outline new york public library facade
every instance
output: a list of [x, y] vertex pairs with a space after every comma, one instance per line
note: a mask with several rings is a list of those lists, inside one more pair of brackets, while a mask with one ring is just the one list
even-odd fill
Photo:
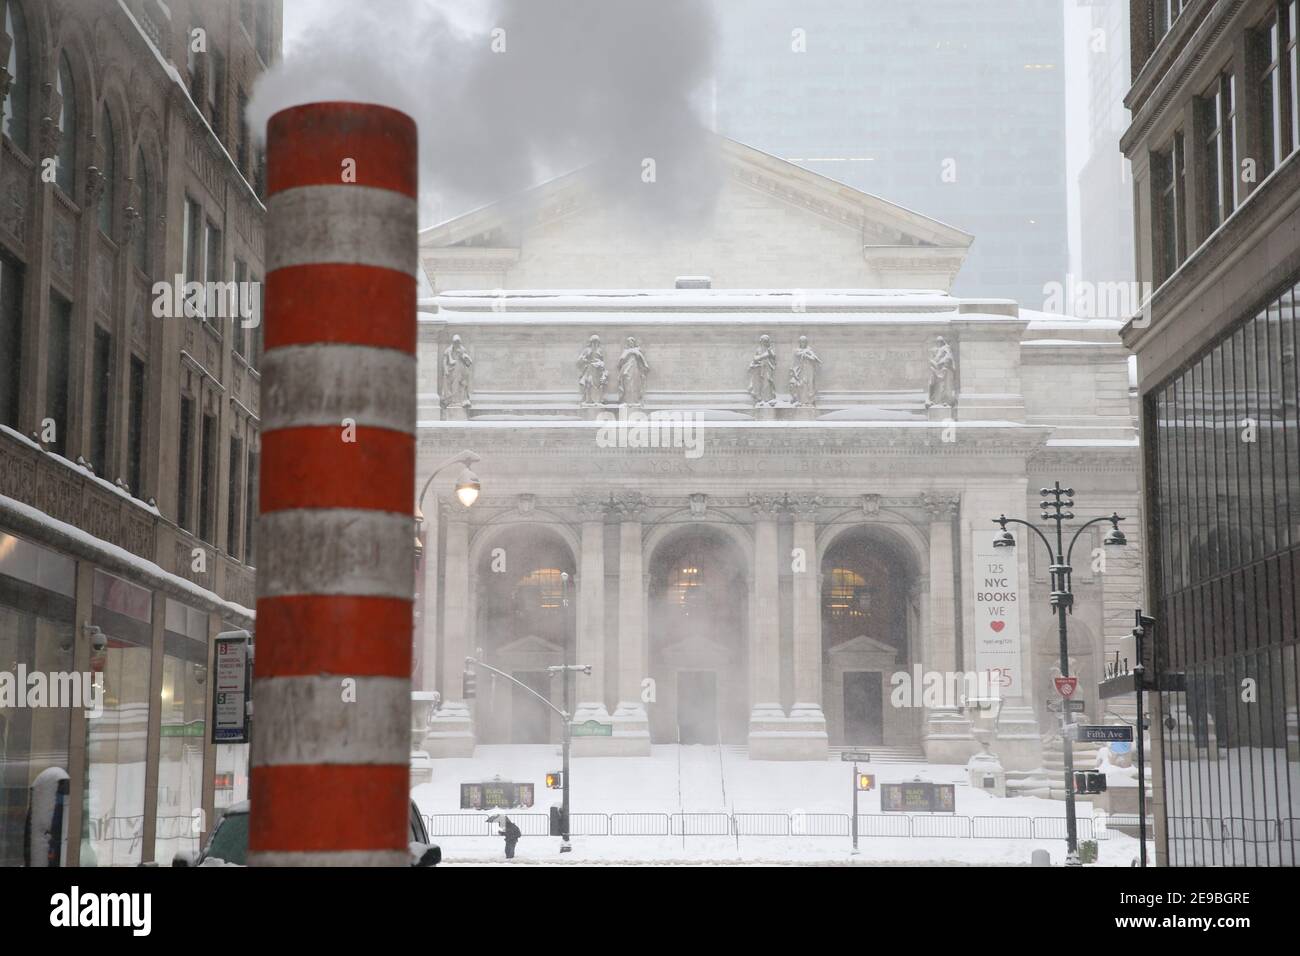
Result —
[[[459, 462], [439, 471], [422, 503], [417, 633], [417, 744], [434, 756], [469, 756], [476, 744], [558, 742], [560, 719], [527, 695], [480, 671], [476, 700], [461, 700], [465, 656], [473, 654], [562, 706], [560, 681], [545, 670], [567, 660], [593, 669], [574, 678], [575, 721], [611, 725], [610, 736], [574, 737], [575, 755], [646, 755], [654, 743], [710, 743], [746, 747], [752, 759], [824, 759], [832, 747], [857, 746], [962, 764], [987, 740], [1009, 770], [1040, 767], [1058, 654], [1045, 554], [1022, 535], [1012, 551], [991, 550], [996, 515], [1038, 517], [1039, 489], [1058, 479], [1074, 488], [1078, 514], [1128, 514], [1129, 549], [1099, 557], [1101, 536], [1086, 533], [1076, 551], [1070, 652], [1089, 716], [1101, 717], [1095, 686], [1139, 602], [1141, 546], [1135, 412], [1119, 323], [1028, 313], [1012, 301], [957, 299], [948, 293], [973, 237], [735, 142], [722, 141], [724, 181], [709, 222], [687, 229], [629, 230], [583, 170], [422, 232], [420, 257], [429, 286], [420, 307], [421, 424], [417, 487], [463, 450], [473, 452], [482, 494], [468, 509], [453, 494]], [[965, 689], [989, 687], [1002, 704], [982, 709], [963, 699]], [[956, 689], [935, 699], [937, 681]]]

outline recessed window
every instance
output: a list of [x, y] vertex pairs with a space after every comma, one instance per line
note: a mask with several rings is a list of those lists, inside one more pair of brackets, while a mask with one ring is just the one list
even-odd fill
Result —
[[1290, 134], [1288, 151], [1300, 150], [1300, 57], [1298, 53], [1297, 33], [1300, 28], [1300, 0], [1289, 0], [1287, 5], [1285, 61], [1287, 65], [1290, 111]]
[[109, 475], [109, 439], [112, 386], [112, 334], [95, 324], [94, 331], [91, 391], [93, 399], [91, 413], [90, 457], [97, 474], [104, 477], [115, 477]]
[[146, 388], [146, 366], [143, 360], [133, 355], [130, 360], [130, 374], [128, 404], [127, 467], [127, 482], [133, 494], [140, 498], [144, 498], [143, 480], [143, 450], [145, 434], [144, 408]]
[[1153, 207], [1155, 213], [1158, 280], [1163, 282], [1175, 272], [1186, 255], [1186, 245], [1183, 208], [1185, 163], [1183, 134], [1177, 132], [1168, 150], [1152, 154]]
[[557, 568], [539, 568], [519, 580], [516, 586], [516, 601], [521, 611], [530, 612], [539, 610], [546, 611], [561, 609], [563, 605], [563, 584], [561, 576], [563, 572]]
[[215, 505], [215, 494], [217, 487], [217, 420], [215, 415], [203, 414], [202, 419], [200, 442], [199, 537], [206, 542], [214, 544]]
[[830, 579], [824, 590], [824, 608], [832, 623], [838, 625], [848, 622], [865, 620], [871, 601], [870, 591], [863, 575], [849, 568], [832, 568]]
[[137, 150], [136, 163], [136, 176], [139, 188], [139, 217], [136, 223], [133, 240], [135, 264], [138, 269], [146, 274], [150, 272], [149, 253], [152, 231], [152, 199], [151, 195], [152, 185], [146, 161], [142, 150]]
[[23, 281], [24, 273], [21, 265], [0, 254], [0, 369], [9, 370], [0, 380], [0, 423], [17, 428], [22, 377]]
[[25, 152], [29, 151], [29, 105], [31, 93], [29, 39], [21, 6], [13, 0], [0, 0], [3, 11], [4, 30], [10, 41], [9, 57], [6, 68], [11, 81], [8, 94], [3, 101], [2, 130], [18, 148]]
[[56, 88], [61, 98], [58, 126], [60, 133], [58, 149], [55, 157], [56, 163], [55, 179], [57, 184], [69, 198], [75, 198], [77, 153], [76, 92], [67, 53], [60, 55], [60, 63], [56, 78]]
[[183, 528], [191, 530], [192, 472], [194, 401], [191, 397], [183, 396], [181, 400], [178, 451], [178, 490], [177, 523]]
[[70, 424], [68, 419], [70, 375], [70, 355], [72, 324], [72, 304], [58, 295], [51, 293], [47, 353], [46, 416], [52, 420], [54, 428], [52, 440], [46, 443], [48, 449], [62, 456], [66, 451], [66, 436]]
[[113, 237], [113, 218], [116, 207], [116, 141], [114, 127], [110, 112], [106, 105], [102, 112], [100, 135], [104, 145], [104, 186], [98, 209], [100, 230], [109, 238]]
[[244, 523], [242, 519], [243, 459], [243, 442], [237, 437], [232, 435], [230, 439], [230, 457], [228, 475], [227, 553], [238, 561], [242, 557], [240, 536]]
[[1251, 38], [1259, 71], [1257, 83], [1261, 140], [1260, 176], [1267, 176], [1280, 164], [1290, 133], [1284, 127], [1283, 97], [1281, 23], [1276, 15]]

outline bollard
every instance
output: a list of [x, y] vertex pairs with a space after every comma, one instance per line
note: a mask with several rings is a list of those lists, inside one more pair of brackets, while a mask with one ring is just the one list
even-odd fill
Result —
[[410, 690], [414, 565], [413, 534], [416, 378], [417, 138], [415, 122], [398, 111], [367, 104], [328, 102], [289, 108], [271, 117], [267, 133], [268, 192], [260, 476], [257, 639], [251, 755], [249, 863], [264, 866], [407, 865], [408, 857]]

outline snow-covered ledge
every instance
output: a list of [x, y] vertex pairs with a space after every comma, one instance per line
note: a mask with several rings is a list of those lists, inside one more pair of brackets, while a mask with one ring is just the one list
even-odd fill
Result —
[[255, 621], [255, 610], [226, 600], [215, 593], [179, 576], [165, 570], [155, 563], [96, 537], [81, 529], [52, 517], [36, 508], [0, 494], [0, 527], [77, 557], [91, 561], [106, 570], [130, 577], [133, 581], [161, 590], [202, 610], [219, 612], [230, 622], [251, 629]]

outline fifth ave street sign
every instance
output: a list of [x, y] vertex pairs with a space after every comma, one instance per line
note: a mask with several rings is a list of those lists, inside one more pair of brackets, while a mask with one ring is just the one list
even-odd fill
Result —
[[1082, 742], [1131, 742], [1133, 738], [1133, 727], [1125, 725], [1078, 725], [1078, 740]]

